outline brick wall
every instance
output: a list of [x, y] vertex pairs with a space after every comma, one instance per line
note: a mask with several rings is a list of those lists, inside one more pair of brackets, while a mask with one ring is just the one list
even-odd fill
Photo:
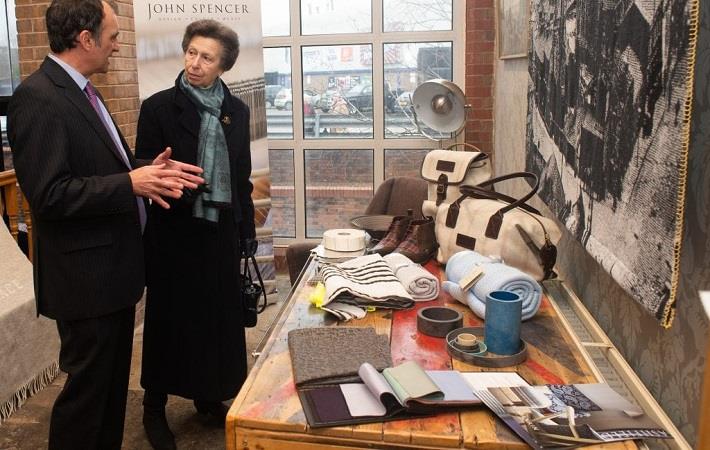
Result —
[[493, 149], [493, 74], [495, 50], [495, 0], [466, 0], [466, 68], [465, 91], [467, 102], [472, 105], [472, 110], [469, 114], [465, 129], [466, 133], [466, 142], [475, 145], [485, 152], [492, 153]]
[[[128, 142], [130, 147], [134, 147], [139, 106], [135, 36], [133, 14], [133, 0], [121, 0], [116, 1], [120, 32], [119, 36], [120, 50], [111, 58], [110, 71], [105, 74], [98, 74], [92, 77], [92, 82], [102, 94], [107, 106]], [[50, 2], [43, 0], [15, 0], [16, 8], [20, 70], [23, 79], [36, 70], [49, 52], [44, 15]]]

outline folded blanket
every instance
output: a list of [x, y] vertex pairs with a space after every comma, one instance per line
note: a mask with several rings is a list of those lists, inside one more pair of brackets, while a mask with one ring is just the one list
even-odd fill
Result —
[[369, 305], [377, 307], [394, 307], [412, 304], [412, 298], [379, 253], [355, 258], [340, 264], [322, 264], [320, 271], [326, 291], [324, 306], [341, 296], [345, 299], [351, 296], [358, 297], [358, 304], [362, 306]]
[[[443, 288], [453, 297], [462, 303], [467, 304], [478, 317], [485, 318], [485, 300], [488, 293], [497, 290], [511, 291], [519, 295], [522, 300], [522, 320], [527, 320], [535, 315], [540, 305], [542, 289], [538, 282], [525, 273], [500, 261], [483, 256], [473, 251], [463, 251], [453, 255], [447, 263], [446, 268], [447, 281], [443, 283]], [[485, 273], [466, 293], [459, 286], [459, 281], [473, 270], [477, 266], [481, 266]]]
[[383, 257], [384, 261], [387, 263], [401, 283], [410, 294], [415, 301], [428, 301], [436, 299], [439, 293], [439, 280], [419, 264], [417, 264], [401, 253], [391, 253]]

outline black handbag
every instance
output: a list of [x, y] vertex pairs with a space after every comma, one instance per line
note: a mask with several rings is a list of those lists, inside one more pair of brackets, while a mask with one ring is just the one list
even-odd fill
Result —
[[[243, 271], [241, 275], [241, 293], [243, 305], [243, 323], [245, 327], [253, 327], [257, 324], [258, 318], [257, 316], [264, 311], [267, 305], [267, 298], [263, 280], [261, 275], [254, 255], [255, 247], [254, 251], [242, 250], [242, 257]], [[255, 273], [258, 280], [258, 284], [253, 280], [252, 273], [252, 269]], [[263, 296], [263, 304], [259, 305], [259, 299]], [[249, 263], [250, 259], [252, 264], [252, 268]]]

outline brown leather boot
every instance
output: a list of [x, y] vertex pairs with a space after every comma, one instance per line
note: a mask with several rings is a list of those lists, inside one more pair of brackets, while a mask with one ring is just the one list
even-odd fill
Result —
[[412, 220], [412, 216], [395, 216], [389, 226], [386, 234], [382, 240], [370, 250], [370, 253], [378, 253], [383, 256], [392, 252], [400, 244], [406, 233], [409, 225]]
[[410, 259], [415, 263], [422, 264], [426, 262], [435, 255], [438, 245], [436, 241], [435, 230], [435, 224], [433, 218], [427, 216], [427, 218], [411, 221], [405, 237], [393, 252], [402, 254]]

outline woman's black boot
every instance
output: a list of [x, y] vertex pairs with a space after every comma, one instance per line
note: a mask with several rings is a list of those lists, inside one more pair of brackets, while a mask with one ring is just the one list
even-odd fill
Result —
[[144, 396], [143, 404], [144, 408], [143, 419], [143, 425], [149, 441], [152, 447], [157, 450], [173, 450], [177, 449], [174, 435], [170, 429], [165, 414], [165, 408], [167, 401], [167, 395], [146, 390]]
[[212, 419], [217, 420], [223, 427], [226, 420], [227, 413], [229, 408], [223, 403], [218, 401], [214, 401], [194, 400], [194, 404], [197, 411], [202, 414], [208, 416]]

